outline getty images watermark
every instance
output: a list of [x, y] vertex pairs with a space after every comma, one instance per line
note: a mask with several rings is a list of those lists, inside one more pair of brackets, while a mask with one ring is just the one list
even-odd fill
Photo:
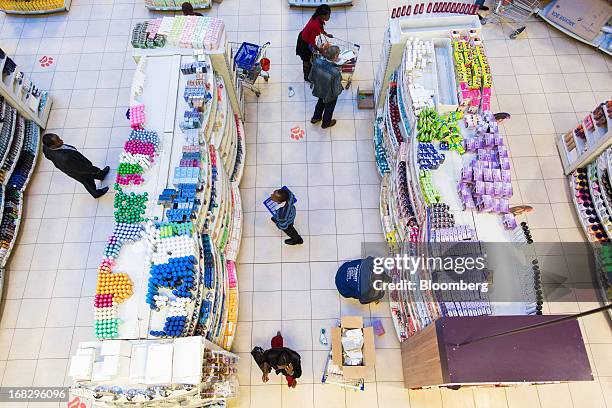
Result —
[[[407, 272], [411, 275], [415, 275], [418, 271], [426, 269], [438, 279], [422, 279], [415, 281], [404, 279], [394, 282], [390, 282], [384, 279], [373, 279], [373, 286], [375, 290], [422, 290], [445, 291], [478, 291], [484, 293], [489, 291], [489, 283], [483, 277], [486, 270], [486, 254], [472, 257], [466, 256], [431, 257], [423, 255], [419, 256], [398, 255], [391, 257], [376, 257], [373, 261], [373, 272], [378, 275], [385, 275], [389, 276], [391, 271]], [[400, 273], [400, 276], [405, 276], [405, 273]]]

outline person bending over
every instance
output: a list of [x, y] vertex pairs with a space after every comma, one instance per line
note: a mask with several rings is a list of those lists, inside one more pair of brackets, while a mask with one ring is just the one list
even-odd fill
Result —
[[333, 36], [325, 31], [324, 26], [331, 16], [331, 8], [327, 5], [319, 5], [307, 24], [299, 34], [297, 39], [296, 50], [296, 55], [300, 56], [303, 62], [303, 68], [304, 80], [309, 82], [309, 76], [312, 65], [313, 50], [320, 51], [315, 41], [319, 35], [323, 34], [333, 39]]
[[110, 188], [106, 187], [99, 189], [96, 187], [95, 180], [103, 180], [109, 172], [110, 169], [108, 165], [102, 170], [95, 166], [82, 154], [74, 147], [64, 143], [62, 139], [57, 135], [52, 133], [46, 133], [42, 139], [44, 156], [53, 163], [55, 167], [70, 177], [81, 183], [94, 198], [98, 198], [105, 194]]

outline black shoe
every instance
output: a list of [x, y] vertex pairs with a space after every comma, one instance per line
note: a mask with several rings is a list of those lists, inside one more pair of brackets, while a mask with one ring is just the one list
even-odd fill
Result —
[[98, 180], [104, 180], [105, 178], [108, 174], [110, 170], [110, 168], [111, 167], [107, 166], [103, 169], [102, 169], [98, 176], [94, 177]]
[[315, 124], [321, 121], [323, 119], [319, 118], [319, 119], [312, 118], [310, 121], [311, 124]]
[[332, 119], [329, 124], [325, 125], [325, 124], [322, 125], [322, 129], [324, 129], [329, 128], [334, 126], [337, 122], [335, 119]]
[[95, 195], [92, 196], [95, 198], [99, 198], [108, 192], [109, 188], [110, 187], [105, 187], [97, 190]]
[[484, 5], [480, 6], [479, 5], [479, 10], [482, 11], [489, 11], [489, 7]]
[[303, 239], [298, 240], [300, 241], [295, 241], [292, 239], [287, 239], [283, 242], [285, 242], [285, 244], [293, 246], [294, 245], [300, 245], [304, 243]]

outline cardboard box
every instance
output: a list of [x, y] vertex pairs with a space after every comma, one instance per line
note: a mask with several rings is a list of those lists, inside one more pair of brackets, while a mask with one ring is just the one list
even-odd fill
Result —
[[551, 7], [545, 16], [560, 26], [574, 33], [588, 41], [594, 40], [602, 28], [612, 16], [612, 6], [605, 0], [584, 0], [580, 1], [572, 0], [558, 0]]
[[[363, 328], [363, 318], [360, 316], [346, 316], [341, 318], [341, 327], [335, 327], [331, 329], [332, 345], [332, 357], [334, 364], [342, 368], [344, 377], [358, 379], [366, 377], [369, 369], [373, 367], [375, 363], [375, 357], [374, 334], [372, 327]], [[342, 329], [354, 329], [361, 328], [364, 334], [363, 357], [363, 366], [347, 366], [343, 365], [343, 357], [341, 337]]]

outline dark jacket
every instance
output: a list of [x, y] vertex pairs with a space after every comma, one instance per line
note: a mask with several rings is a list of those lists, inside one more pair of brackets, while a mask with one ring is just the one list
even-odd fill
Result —
[[316, 57], [312, 64], [312, 68], [309, 75], [313, 96], [322, 99], [324, 103], [329, 103], [338, 97], [343, 91], [341, 74], [340, 69], [338, 66], [322, 57]]
[[282, 230], [286, 230], [289, 226], [294, 223], [296, 216], [295, 198], [293, 193], [287, 189], [289, 196], [287, 202], [281, 207], [276, 210], [276, 214], [272, 219], [275, 223], [278, 228]]
[[298, 353], [288, 348], [281, 347], [279, 348], [272, 348], [263, 352], [263, 361], [268, 363], [275, 371], [276, 374], [282, 373], [284, 375], [290, 375], [284, 370], [279, 370], [278, 365], [286, 365], [291, 363], [293, 367], [293, 375], [290, 376], [297, 379], [302, 376], [301, 363], [301, 359]]
[[82, 154], [76, 150], [66, 149], [52, 149], [43, 145], [43, 155], [54, 164], [56, 168], [73, 178], [78, 180], [91, 178], [98, 174], [99, 170]]

